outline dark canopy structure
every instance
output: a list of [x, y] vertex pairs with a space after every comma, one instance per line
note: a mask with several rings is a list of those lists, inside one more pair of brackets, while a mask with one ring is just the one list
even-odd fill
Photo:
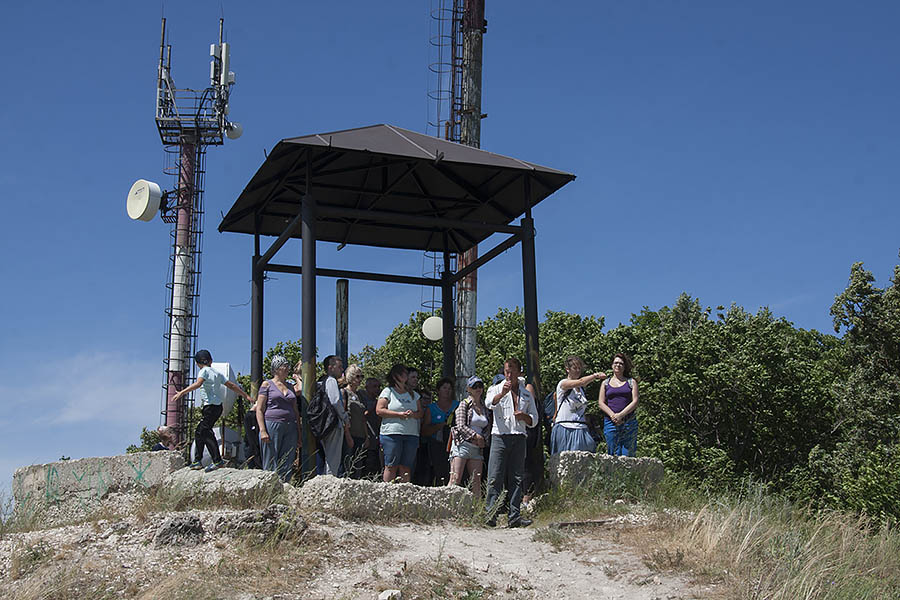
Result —
[[276, 236], [283, 232], [285, 223], [297, 214], [298, 204], [309, 182], [314, 191], [318, 210], [316, 239], [339, 243], [459, 253], [469, 249], [509, 223], [574, 178], [574, 175], [388, 125], [375, 126], [287, 139], [278, 142], [223, 220], [218, 230]]
[[[263, 284], [265, 271], [302, 274], [302, 338], [304, 395], [308, 398], [313, 394], [316, 351], [315, 328], [315, 284], [317, 275], [441, 287], [443, 306], [452, 306], [453, 285], [487, 262], [520, 242], [522, 246], [523, 281], [528, 377], [539, 392], [537, 319], [533, 207], [576, 177], [572, 174], [384, 124], [286, 139], [278, 142], [219, 225], [219, 231], [254, 234], [251, 355], [251, 378], [255, 387], [262, 381]], [[443, 252], [444, 268], [440, 278], [316, 268], [316, 241]], [[469, 265], [459, 265], [457, 272], [451, 272], [451, 254], [464, 252], [496, 233], [510, 235]], [[443, 375], [454, 376], [454, 314], [443, 310]], [[302, 265], [272, 264], [273, 256], [292, 237], [302, 238]], [[269, 248], [261, 254], [260, 236], [278, 236]]]

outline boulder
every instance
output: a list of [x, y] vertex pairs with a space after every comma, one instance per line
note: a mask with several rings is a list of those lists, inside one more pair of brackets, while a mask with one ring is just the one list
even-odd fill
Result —
[[250, 536], [258, 542], [272, 541], [300, 536], [307, 530], [308, 524], [293, 508], [280, 504], [274, 504], [262, 509], [250, 509], [218, 515], [212, 525], [212, 531], [217, 534], [221, 534], [233, 536]]
[[161, 483], [161, 491], [179, 495], [189, 502], [194, 501], [215, 501], [227, 504], [250, 502], [266, 504], [277, 496], [283, 493], [283, 485], [276, 472], [251, 469], [220, 468], [208, 473], [202, 470], [194, 470], [183, 468], [168, 475]]
[[660, 459], [645, 457], [625, 457], [579, 451], [566, 451], [551, 456], [549, 462], [550, 480], [555, 487], [567, 487], [580, 485], [595, 477], [635, 477], [643, 487], [654, 487], [663, 479], [665, 471]]
[[318, 476], [306, 482], [294, 496], [294, 500], [301, 508], [329, 513], [343, 518], [372, 520], [383, 522], [390, 520], [424, 521], [437, 520], [472, 514], [474, 505], [474, 496], [467, 490], [458, 486], [422, 487], [407, 483], [388, 483], [336, 478], [332, 476]]
[[180, 514], [166, 518], [156, 531], [153, 540], [154, 547], [159, 547], [167, 545], [196, 545], [202, 542], [205, 532], [201, 521], [198, 516], [190, 514]]

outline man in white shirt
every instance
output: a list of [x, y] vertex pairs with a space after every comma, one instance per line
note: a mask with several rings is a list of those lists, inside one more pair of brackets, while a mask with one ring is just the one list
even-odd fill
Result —
[[496, 526], [496, 503], [502, 490], [506, 488], [509, 502], [508, 527], [523, 527], [531, 524], [531, 520], [521, 518], [520, 507], [523, 495], [523, 482], [526, 454], [526, 430], [538, 424], [538, 418], [533, 389], [521, 375], [521, 362], [515, 358], [510, 358], [504, 362], [504, 380], [488, 388], [485, 398], [486, 406], [493, 411], [493, 421], [488, 473], [487, 510], [489, 516], [488, 525]]
[[[337, 379], [343, 375], [343, 364], [341, 358], [334, 355], [329, 355], [324, 359], [323, 364], [326, 372], [325, 391], [339, 419], [339, 424], [335, 427], [320, 440], [325, 454], [325, 474], [337, 477], [340, 469], [343, 445], [345, 437], [349, 438], [349, 416], [346, 412]], [[352, 448], [352, 437], [349, 442]]]

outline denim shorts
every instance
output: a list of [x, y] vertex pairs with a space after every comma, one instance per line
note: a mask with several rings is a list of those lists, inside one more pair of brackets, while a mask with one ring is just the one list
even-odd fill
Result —
[[457, 443], [455, 439], [451, 445], [450, 458], [462, 458], [467, 460], [472, 459], [479, 460], [483, 460], [482, 448], [479, 447], [469, 442], [463, 442]]
[[419, 436], [413, 435], [390, 434], [386, 435], [380, 435], [380, 440], [384, 453], [384, 462], [385, 466], [392, 467], [401, 466], [409, 468], [410, 470], [414, 468], [419, 444]]

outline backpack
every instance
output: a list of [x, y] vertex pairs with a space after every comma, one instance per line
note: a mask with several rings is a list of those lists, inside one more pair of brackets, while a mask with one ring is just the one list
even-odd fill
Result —
[[327, 377], [316, 382], [316, 389], [312, 399], [309, 402], [307, 408], [307, 421], [310, 429], [314, 437], [320, 440], [328, 434], [338, 425], [339, 419], [336, 412], [329, 399], [326, 390], [326, 385]]

